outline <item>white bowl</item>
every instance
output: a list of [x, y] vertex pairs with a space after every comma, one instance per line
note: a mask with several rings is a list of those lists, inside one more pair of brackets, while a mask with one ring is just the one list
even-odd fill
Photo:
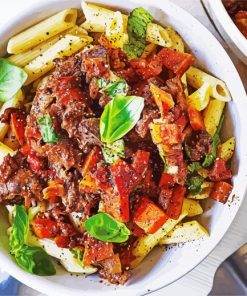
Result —
[[[124, 11], [128, 11], [138, 6], [143, 6], [149, 10], [158, 22], [164, 25], [168, 24], [174, 27], [183, 37], [202, 66], [212, 73], [226, 82], [234, 100], [228, 104], [223, 132], [225, 138], [235, 134], [237, 141], [237, 146], [233, 164], [234, 176], [233, 180], [234, 188], [233, 193], [238, 197], [228, 206], [208, 200], [204, 204], [205, 212], [200, 219], [201, 223], [208, 228], [210, 235], [208, 239], [178, 247], [163, 252], [163, 248], [155, 248], [141, 265], [134, 270], [133, 275], [127, 285], [118, 287], [101, 283], [97, 276], [80, 277], [72, 276], [59, 267], [56, 276], [48, 277], [40, 277], [26, 273], [18, 267], [8, 252], [8, 240], [6, 230], [8, 226], [6, 217], [0, 214], [0, 265], [10, 274], [25, 284], [46, 294], [59, 295], [94, 295], [99, 292], [103, 295], [141, 295], [165, 286], [176, 280], [184, 275], [202, 261], [214, 248], [222, 238], [232, 222], [240, 206], [245, 194], [247, 177], [247, 155], [246, 151], [247, 141], [246, 133], [247, 119], [246, 113], [247, 107], [246, 95], [237, 71], [227, 54], [212, 34], [195, 19], [185, 11], [168, 1], [162, 0], [155, 0], [151, 6], [149, 0], [129, 2], [125, 0], [123, 4], [116, 7]], [[35, 4], [27, 11], [17, 17], [8, 24], [0, 28], [1, 54], [5, 54], [7, 40], [14, 34], [60, 10], [71, 7], [80, 7], [80, 0], [44, 0], [39, 5]], [[115, 7], [115, 0], [96, 1]]]
[[226, 42], [232, 51], [247, 65], [247, 40], [237, 27], [229, 15], [222, 2], [222, 0], [206, 0], [208, 8], [208, 11], [219, 31]]

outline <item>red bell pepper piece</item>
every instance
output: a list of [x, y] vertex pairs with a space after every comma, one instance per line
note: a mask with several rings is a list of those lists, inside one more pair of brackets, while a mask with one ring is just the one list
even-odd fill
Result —
[[159, 185], [160, 188], [164, 187], [166, 188], [173, 187], [175, 183], [174, 178], [173, 176], [164, 172], [163, 172], [160, 180]]
[[55, 237], [55, 242], [58, 247], [63, 248], [67, 248], [69, 247], [70, 239], [68, 236], [64, 236], [63, 235]]
[[144, 177], [147, 171], [149, 162], [150, 154], [151, 153], [143, 150], [138, 150], [133, 157], [132, 167], [133, 167], [136, 172], [141, 176]]
[[89, 237], [85, 242], [85, 249], [83, 259], [83, 263], [86, 267], [87, 266], [91, 264], [96, 264], [108, 258], [110, 258], [114, 256], [113, 248], [113, 244], [112, 243], [100, 241], [95, 239], [91, 237]]
[[211, 198], [222, 203], [226, 203], [232, 191], [233, 187], [232, 185], [228, 183], [223, 181], [218, 181], [220, 182], [215, 182], [214, 186], [210, 195]]
[[183, 204], [184, 196], [186, 191], [185, 187], [184, 187], [180, 185], [176, 185], [173, 190], [173, 192], [171, 198], [167, 201], [166, 205], [167, 207], [165, 211], [165, 212], [170, 218], [174, 219], [178, 219], [181, 213], [182, 208]]
[[209, 179], [213, 181], [220, 181], [229, 179], [232, 177], [232, 173], [231, 173], [230, 169], [227, 168], [226, 165], [225, 161], [223, 159], [217, 158], [215, 161], [214, 165], [212, 169], [209, 173]]
[[35, 234], [38, 238], [55, 238], [58, 233], [59, 229], [56, 221], [51, 220], [46, 218], [40, 218], [38, 217], [34, 219], [32, 223], [32, 228]]
[[163, 210], [160, 209], [156, 204], [146, 197], [141, 197], [138, 204], [137, 208], [134, 213], [133, 222], [139, 226], [141, 228], [148, 234], [152, 234], [156, 232], [168, 219], [168, 217]]
[[24, 144], [24, 138], [26, 123], [26, 115], [24, 114], [16, 113], [12, 113], [11, 115], [10, 124], [12, 131], [13, 131], [16, 138], [21, 146], [25, 145]]
[[161, 63], [168, 69], [172, 71], [175, 75], [182, 76], [191, 65], [193, 64], [194, 60], [193, 56], [190, 54], [179, 52], [173, 49], [169, 48], [163, 48], [158, 54], [159, 58], [161, 59]]
[[190, 123], [193, 130], [205, 130], [205, 126], [202, 114], [197, 110], [194, 108], [190, 106], [188, 106], [187, 109], [188, 114]]

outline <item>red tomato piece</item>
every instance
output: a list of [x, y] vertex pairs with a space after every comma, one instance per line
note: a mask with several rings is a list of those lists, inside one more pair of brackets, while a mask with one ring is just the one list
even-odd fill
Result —
[[32, 228], [35, 234], [38, 238], [53, 238], [57, 235], [59, 230], [58, 227], [57, 222], [54, 221], [46, 218], [40, 218], [38, 217], [34, 219], [32, 223]]
[[136, 224], [141, 228], [148, 234], [152, 234], [154, 233], [167, 221], [168, 217], [163, 210], [160, 209], [156, 204], [146, 197], [141, 197], [137, 208], [134, 213], [133, 222]]
[[160, 135], [163, 140], [163, 143], [167, 145], [170, 145], [182, 143], [183, 139], [183, 135], [181, 127], [175, 124], [171, 124], [162, 124], [160, 127]]
[[194, 108], [190, 106], [188, 106], [187, 109], [190, 123], [193, 130], [205, 130], [205, 126], [202, 114], [197, 110]]
[[29, 154], [27, 157], [27, 162], [28, 162], [30, 167], [32, 171], [36, 173], [40, 173], [41, 169], [42, 171], [43, 166], [43, 162], [36, 156], [32, 154]]
[[24, 144], [24, 139], [26, 123], [26, 115], [24, 114], [16, 113], [12, 113], [11, 115], [10, 124], [11, 128], [13, 131], [16, 138], [21, 146], [25, 145]]
[[164, 172], [163, 172], [159, 183], [159, 187], [165, 187], [170, 188], [168, 187], [173, 187], [175, 183], [174, 178], [173, 176]]
[[129, 67], [129, 68], [117, 70], [115, 72], [117, 76], [124, 79], [129, 83], [135, 83], [139, 81], [140, 79], [133, 68]]
[[209, 173], [209, 179], [213, 181], [220, 181], [229, 179], [232, 177], [232, 173], [231, 173], [230, 169], [227, 168], [226, 165], [225, 161], [223, 159], [217, 158], [215, 161], [214, 165], [212, 169]]
[[182, 130], [184, 130], [184, 129], [188, 123], [188, 117], [184, 114], [183, 114], [175, 121], [175, 125], [176, 124], [181, 127]]
[[226, 202], [232, 191], [233, 187], [232, 185], [228, 183], [223, 181], [218, 181], [220, 182], [215, 182], [213, 189], [210, 196], [213, 199], [222, 203], [226, 203]]
[[184, 187], [180, 185], [176, 185], [173, 190], [172, 196], [166, 204], [167, 206], [165, 212], [170, 218], [174, 219], [178, 219], [181, 213], [182, 208], [184, 199], [184, 196], [186, 191], [185, 187]]
[[175, 75], [182, 76], [186, 71], [193, 63], [194, 59], [192, 55], [186, 53], [182, 53], [170, 48], [163, 48], [158, 54], [162, 64], [168, 69], [172, 71]]
[[132, 167], [133, 167], [136, 172], [141, 176], [144, 177], [147, 171], [149, 162], [150, 154], [151, 153], [143, 150], [138, 150], [133, 157]]
[[91, 264], [96, 264], [108, 258], [112, 258], [114, 255], [113, 248], [113, 244], [111, 243], [100, 241], [95, 239], [91, 237], [89, 237], [85, 242], [85, 249], [83, 259], [83, 263], [86, 267], [87, 266]]
[[61, 236], [63, 235], [55, 237], [55, 242], [58, 247], [63, 248], [68, 248], [69, 246], [70, 240], [68, 236]]

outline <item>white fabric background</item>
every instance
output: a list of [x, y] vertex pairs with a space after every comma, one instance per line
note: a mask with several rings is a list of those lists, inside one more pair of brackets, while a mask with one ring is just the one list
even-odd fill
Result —
[[[235, 220], [226, 235], [212, 253], [200, 264], [192, 271], [174, 283], [165, 288], [151, 294], [154, 296], [169, 295], [179, 295], [202, 296], [207, 295], [211, 289], [214, 274], [220, 263], [242, 245], [247, 242], [247, 225], [246, 221], [247, 205], [247, 199], [246, 199]], [[184, 8], [197, 18], [202, 23], [215, 35], [226, 48], [238, 69], [241, 76], [244, 80], [247, 78], [247, 67], [245, 66], [231, 53], [215, 30], [202, 7], [200, 0], [170, 0]], [[31, 5], [35, 2], [43, 0], [27, 0], [23, 1], [19, 0], [6, 0], [8, 1], [1, 0], [0, 19], [0, 24], [6, 22], [20, 11]], [[41, 294], [23, 285], [22, 284], [20, 291], [20, 296], [41, 296]], [[6, 275], [0, 272], [0, 282]], [[247, 79], [245, 82], [245, 86], [247, 89]], [[52, 295], [56, 296], [53, 291]], [[208, 0], [204, 0], [205, 3]]]

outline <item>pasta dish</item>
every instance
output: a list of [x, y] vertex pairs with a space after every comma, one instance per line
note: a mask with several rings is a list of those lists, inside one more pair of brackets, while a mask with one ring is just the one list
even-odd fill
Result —
[[224, 204], [232, 192], [230, 163], [235, 147], [235, 138], [221, 139], [220, 134], [224, 119], [224, 107], [231, 99], [227, 86], [223, 81], [196, 67], [196, 58], [189, 53], [181, 36], [169, 26], [160, 26], [148, 11], [141, 7], [135, 8], [129, 15], [82, 1], [82, 10], [66, 9], [15, 35], [8, 42], [6, 57], [0, 59], [0, 204], [7, 209], [10, 226], [8, 230], [9, 240], [9, 250], [18, 265], [27, 272], [42, 276], [50, 276], [56, 273], [53, 257], [70, 273], [83, 274], [97, 273], [102, 278], [113, 284], [125, 284], [134, 268], [139, 265], [155, 246], [189, 242], [200, 239], [207, 239], [210, 233], [197, 221], [197, 217], [203, 214], [203, 200], [209, 198]]

